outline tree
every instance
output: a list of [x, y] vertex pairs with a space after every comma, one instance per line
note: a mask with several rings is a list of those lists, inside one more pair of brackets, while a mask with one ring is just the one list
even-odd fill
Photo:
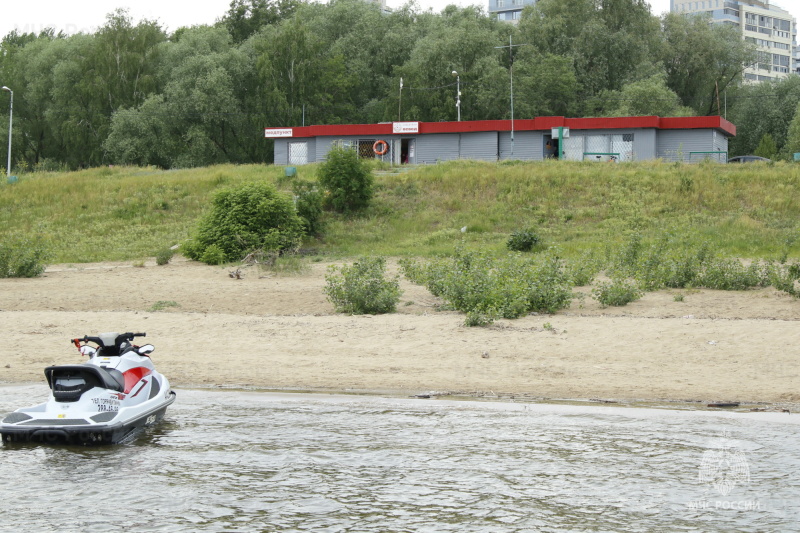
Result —
[[784, 151], [784, 156], [788, 159], [793, 159], [794, 153], [800, 153], [800, 103], [798, 103], [792, 120], [788, 130], [787, 141]]
[[243, 100], [252, 98], [255, 75], [253, 66], [254, 58], [252, 47], [233, 48], [225, 28], [198, 27], [185, 30], [177, 43], [164, 43], [160, 52], [163, 59], [160, 63], [159, 83], [163, 85], [162, 93], [149, 97], [139, 108], [128, 108], [115, 114], [109, 135], [104, 145], [113, 161], [122, 163], [153, 164], [165, 167], [191, 167], [227, 162], [253, 162], [266, 160], [266, 155], [259, 151], [256, 143], [264, 141], [257, 136], [257, 118], [243, 111]]
[[737, 29], [725, 24], [711, 24], [707, 16], [686, 16], [670, 12], [663, 19], [664, 42], [663, 61], [666, 73], [667, 86], [679, 96], [683, 105], [690, 107], [700, 115], [722, 114], [717, 95], [741, 80], [745, 65], [752, 63], [754, 56], [754, 46], [743, 40]]
[[727, 98], [729, 109], [728, 117], [737, 127], [737, 135], [730, 140], [730, 150], [733, 155], [752, 154], [757, 148], [765, 134], [770, 133], [780, 153], [786, 155], [784, 148], [787, 142], [787, 132], [800, 100], [800, 76], [791, 76], [786, 79], [770, 82], [748, 85], [729, 91]]
[[265, 26], [275, 24], [284, 19], [290, 17], [296, 11], [299, 4], [299, 0], [232, 0], [228, 11], [222, 19], [222, 24], [226, 27], [232, 38], [234, 43], [242, 43]]
[[664, 74], [658, 73], [648, 78], [626, 84], [620, 91], [606, 91], [594, 100], [598, 114], [606, 116], [648, 116], [652, 115], [665, 117], [676, 116], [689, 116], [693, 114], [691, 109], [682, 105], [677, 95], [667, 87]]
[[525, 9], [519, 25], [520, 42], [530, 43], [542, 54], [550, 54], [570, 59], [583, 96], [594, 96], [605, 90], [619, 90], [640, 68], [642, 64], [652, 63], [659, 47], [660, 36], [658, 18], [651, 16], [649, 4], [643, 0], [541, 0], [533, 6]]
[[519, 56], [514, 65], [514, 84], [516, 112], [518, 117], [531, 118], [538, 116], [573, 116], [579, 112], [579, 99], [580, 86], [569, 58], [552, 54], [542, 54], [532, 49], [526, 48], [520, 50]]
[[761, 139], [757, 148], [754, 153], [755, 155], [769, 159], [774, 158], [777, 153], [777, 147], [774, 140], [771, 135], [767, 132]]
[[256, 65], [264, 92], [264, 106], [272, 126], [297, 126], [303, 123], [304, 110], [311, 107], [315, 115], [315, 123], [339, 123], [352, 121], [356, 117], [350, 91], [354, 78], [347, 70], [343, 56], [336, 51], [298, 16], [276, 26], [265, 29], [253, 44], [258, 57]]
[[459, 74], [462, 92], [461, 101], [461, 115], [463, 120], [497, 119], [507, 115], [509, 107], [508, 101], [497, 97], [508, 94], [508, 72], [502, 63], [501, 53], [494, 47], [504, 44], [503, 23], [490, 20], [475, 8], [459, 8], [449, 5], [433, 30], [417, 41], [407, 61], [395, 71], [398, 77], [402, 77], [408, 89], [403, 91], [402, 114], [404, 120], [421, 120], [428, 121], [457, 120], [456, 97], [456, 81], [451, 74], [454, 70]]

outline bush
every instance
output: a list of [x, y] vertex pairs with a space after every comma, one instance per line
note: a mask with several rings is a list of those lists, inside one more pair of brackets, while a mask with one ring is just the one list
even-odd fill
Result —
[[534, 231], [530, 229], [520, 230], [512, 233], [507, 242], [507, 248], [513, 251], [526, 252], [530, 251], [540, 243], [540, 238]]
[[796, 298], [800, 298], [800, 289], [797, 288], [796, 283], [800, 278], [800, 264], [796, 263], [784, 268], [779, 265], [771, 269], [770, 275], [771, 285], [777, 289], [786, 293]]
[[708, 264], [698, 278], [697, 285], [710, 289], [723, 290], [745, 290], [755, 287], [766, 286], [770, 284], [769, 273], [769, 268], [758, 262], [754, 262], [746, 266], [736, 259], [721, 259], [712, 261]]
[[333, 210], [343, 213], [355, 212], [365, 209], [369, 204], [373, 195], [373, 176], [367, 163], [359, 157], [358, 153], [352, 149], [340, 147], [333, 147], [328, 154], [326, 160], [319, 168], [319, 183], [328, 193], [326, 202]]
[[612, 280], [610, 283], [606, 282], [602, 282], [592, 289], [592, 297], [599, 302], [603, 307], [612, 306], [623, 306], [630, 302], [638, 300], [643, 296], [643, 292], [635, 282], [620, 280]]
[[226, 262], [226, 257], [224, 251], [216, 244], [211, 244], [204, 250], [202, 254], [198, 259], [203, 262], [210, 265], [218, 265], [222, 264]]
[[379, 257], [375, 258], [362, 258], [351, 266], [343, 266], [339, 268], [331, 266], [326, 277], [327, 284], [324, 291], [330, 301], [338, 312], [354, 314], [378, 314], [394, 312], [400, 297], [399, 282], [397, 278], [390, 280], [384, 279], [385, 259]]
[[157, 251], [156, 256], [156, 265], [165, 265], [170, 262], [174, 255], [174, 251], [169, 247], [165, 247]]
[[412, 282], [424, 285], [431, 293], [444, 299], [455, 309], [466, 313], [466, 326], [485, 325], [499, 318], [517, 318], [531, 311], [553, 313], [570, 305], [572, 297], [572, 287], [569, 276], [560, 260], [552, 255], [538, 262], [516, 255], [501, 259], [493, 259], [480, 253], [457, 250], [454, 257], [421, 263], [411, 260], [400, 261], [403, 272]]
[[572, 285], [582, 287], [590, 284], [601, 270], [601, 261], [593, 252], [585, 252], [582, 256], [577, 259], [570, 262], [566, 265], [566, 270]]
[[297, 213], [291, 198], [278, 192], [271, 185], [264, 183], [254, 183], [235, 188], [222, 190], [215, 195], [211, 211], [204, 216], [199, 223], [195, 236], [182, 246], [182, 250], [189, 258], [213, 264], [218, 264], [239, 260], [254, 250], [281, 251], [294, 251], [299, 248], [303, 233], [304, 223]]
[[312, 236], [317, 236], [321, 235], [323, 228], [323, 193], [314, 183], [302, 180], [296, 180], [293, 185], [293, 191], [296, 201], [296, 208], [298, 215], [303, 219], [306, 234]]
[[24, 239], [21, 240], [13, 239], [4, 243], [0, 243], [0, 278], [30, 278], [40, 276], [44, 271], [46, 267], [45, 262], [49, 256], [49, 252], [39, 243], [33, 243]]

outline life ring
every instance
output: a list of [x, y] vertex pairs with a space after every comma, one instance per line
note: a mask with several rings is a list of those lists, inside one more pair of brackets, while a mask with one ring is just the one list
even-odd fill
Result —
[[389, 149], [388, 143], [383, 140], [377, 140], [373, 145], [373, 150], [376, 155], [383, 155], [387, 153]]

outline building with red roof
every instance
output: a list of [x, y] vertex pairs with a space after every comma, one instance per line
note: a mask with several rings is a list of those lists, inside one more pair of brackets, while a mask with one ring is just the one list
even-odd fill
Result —
[[331, 147], [337, 144], [354, 147], [362, 157], [377, 158], [397, 164], [425, 164], [461, 159], [493, 161], [508, 160], [541, 160], [546, 159], [608, 161], [620, 162], [659, 159], [670, 161], [694, 162], [709, 159], [725, 163], [728, 158], [728, 139], [736, 134], [736, 126], [720, 116], [690, 117], [641, 116], [593, 118], [539, 117], [533, 119], [444, 122], [399, 122], [353, 125], [323, 125], [281, 128], [265, 128], [265, 137], [274, 139], [274, 163], [282, 165], [297, 165], [323, 161]]

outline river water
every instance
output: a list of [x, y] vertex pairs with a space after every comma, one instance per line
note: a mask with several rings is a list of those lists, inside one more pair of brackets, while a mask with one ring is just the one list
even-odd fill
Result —
[[[136, 531], [492, 532], [563, 531], [784, 531], [800, 529], [800, 454], [797, 443], [800, 415], [781, 413], [721, 412], [671, 409], [465, 401], [229, 391], [180, 390], [163, 423], [131, 444], [100, 448], [0, 444], [0, 531], [89, 531], [94, 529]], [[47, 386], [0, 386], [0, 414], [45, 399]]]

